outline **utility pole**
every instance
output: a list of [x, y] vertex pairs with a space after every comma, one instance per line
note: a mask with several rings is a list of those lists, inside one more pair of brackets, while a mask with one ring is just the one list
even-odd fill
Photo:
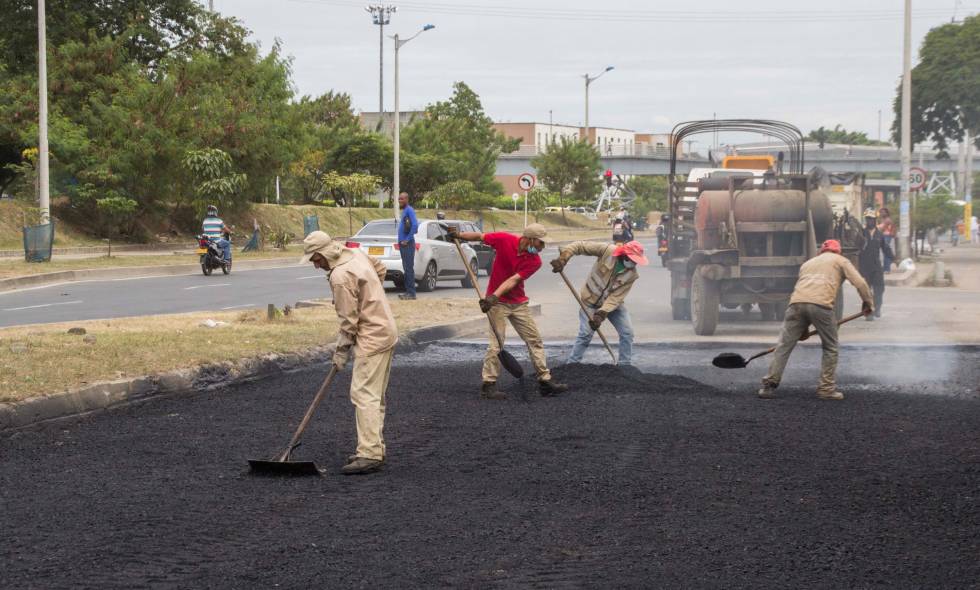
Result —
[[964, 172], [964, 199], [966, 203], [964, 207], [964, 222], [967, 229], [967, 236], [972, 239], [971, 222], [971, 218], [973, 214], [972, 209], [973, 168], [974, 146], [975, 138], [968, 130], [965, 135], [965, 154], [966, 158]]
[[911, 229], [909, 196], [912, 141], [911, 134], [911, 0], [905, 0], [904, 17], [903, 62], [902, 89], [901, 122], [901, 183], [900, 206], [900, 225], [901, 233], [897, 242], [899, 258], [908, 256], [911, 251], [910, 234]]
[[881, 109], [878, 109], [878, 128], [877, 139], [879, 143], [881, 142], [882, 134], [882, 113]]
[[47, 224], [50, 219], [49, 165], [48, 126], [48, 101], [46, 51], [46, 23], [45, 0], [38, 0], [38, 59], [39, 115], [38, 138], [38, 176], [40, 220], [41, 224]]
[[384, 34], [383, 32], [384, 26], [390, 24], [390, 15], [398, 10], [396, 6], [380, 4], [367, 5], [364, 10], [372, 15], [373, 24], [380, 26], [379, 27], [379, 120], [383, 122], [384, 118], [383, 91], [383, 74]]
[[209, 0], [209, 11], [213, 13], [214, 11], [214, 0]]
[[394, 115], [395, 121], [393, 139], [393, 188], [392, 193], [394, 218], [398, 222], [399, 214], [399, 208], [398, 197], [400, 193], [400, 114], [399, 91], [399, 52], [401, 47], [422, 33], [435, 28], [433, 24], [426, 24], [422, 29], [403, 41], [396, 33], [392, 38], [394, 42]]

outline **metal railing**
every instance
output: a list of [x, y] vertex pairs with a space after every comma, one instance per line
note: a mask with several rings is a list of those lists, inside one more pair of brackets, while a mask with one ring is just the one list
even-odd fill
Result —
[[[601, 144], [596, 146], [601, 157], [625, 157], [659, 159], [668, 159], [670, 155], [669, 147], [662, 145], [655, 145], [644, 143], [622, 144]], [[499, 158], [527, 158], [546, 153], [549, 149], [549, 144], [522, 144], [516, 151], [506, 154], [501, 154]], [[678, 159], [704, 159], [696, 154], [679, 154]]]

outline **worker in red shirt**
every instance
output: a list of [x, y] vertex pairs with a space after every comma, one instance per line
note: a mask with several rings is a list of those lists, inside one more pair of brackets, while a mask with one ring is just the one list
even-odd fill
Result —
[[[526, 344], [537, 375], [541, 396], [552, 396], [567, 391], [568, 385], [553, 382], [548, 368], [541, 335], [529, 310], [528, 299], [524, 290], [524, 282], [541, 267], [540, 253], [543, 249], [547, 231], [543, 225], [535, 223], [526, 226], [521, 237], [507, 233], [459, 232], [457, 227], [449, 226], [449, 237], [467, 241], [480, 241], [496, 250], [485, 298], [479, 300], [482, 312], [487, 313], [495, 330], [504, 338], [507, 319]], [[506, 399], [506, 394], [498, 390], [496, 382], [499, 374], [498, 345], [496, 338], [491, 335], [482, 370], [482, 380], [481, 397], [495, 400]]]

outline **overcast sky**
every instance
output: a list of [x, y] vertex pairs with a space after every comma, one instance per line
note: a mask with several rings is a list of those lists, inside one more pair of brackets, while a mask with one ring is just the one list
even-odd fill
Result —
[[[664, 133], [676, 122], [698, 118], [761, 117], [790, 121], [805, 130], [838, 124], [878, 137], [878, 110], [882, 110], [882, 133], [887, 140], [893, 95], [901, 72], [902, 0], [739, 0], [605, 0], [599, 3], [580, 0], [462, 0], [391, 0], [398, 8], [384, 34], [411, 35], [428, 22], [437, 26], [401, 49], [401, 109], [416, 109], [449, 96], [453, 81], [465, 81], [480, 95], [486, 112], [497, 121], [548, 121], [550, 109], [556, 123], [580, 125], [584, 118], [584, 72], [597, 73], [610, 64], [616, 69], [590, 86], [590, 124]], [[300, 94], [316, 95], [331, 89], [350, 94], [356, 110], [378, 110], [378, 30], [363, 7], [370, 2], [350, 0], [215, 0], [216, 11], [239, 18], [266, 50], [278, 38], [294, 61], [294, 81]], [[980, 11], [979, 0], [913, 0], [913, 59], [926, 32], [933, 26]], [[385, 38], [385, 109], [393, 109], [393, 46]]]

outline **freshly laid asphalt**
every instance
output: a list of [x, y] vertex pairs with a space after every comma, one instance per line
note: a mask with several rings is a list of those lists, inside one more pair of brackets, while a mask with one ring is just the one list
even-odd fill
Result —
[[[547, 399], [507, 377], [500, 382], [511, 398], [497, 403], [478, 399], [480, 349], [460, 343], [397, 357], [388, 396], [388, 464], [380, 474], [347, 478], [336, 473], [354, 444], [353, 410], [346, 396], [349, 371], [342, 375], [317, 415], [295, 456], [318, 461], [326, 476], [294, 480], [257, 478], [246, 474], [246, 459], [271, 457], [285, 444], [324, 374], [322, 367], [232, 388], [153, 402], [0, 436], [0, 503], [4, 542], [0, 544], [2, 586], [16, 588], [192, 587], [196, 588], [487, 587], [980, 587], [980, 460], [978, 374], [964, 363], [945, 377], [957, 396], [924, 395], [918, 385], [878, 385], [844, 375], [844, 402], [818, 402], [809, 387], [783, 387], [779, 400], [755, 400], [751, 385], [762, 368], [723, 372], [707, 365], [703, 350], [664, 364], [655, 347], [637, 351], [644, 370], [710, 377], [718, 388], [677, 377], [592, 365], [557, 367], [555, 375], [574, 386], [568, 395]], [[815, 351], [804, 351], [791, 365], [797, 378], [816, 379]]]

